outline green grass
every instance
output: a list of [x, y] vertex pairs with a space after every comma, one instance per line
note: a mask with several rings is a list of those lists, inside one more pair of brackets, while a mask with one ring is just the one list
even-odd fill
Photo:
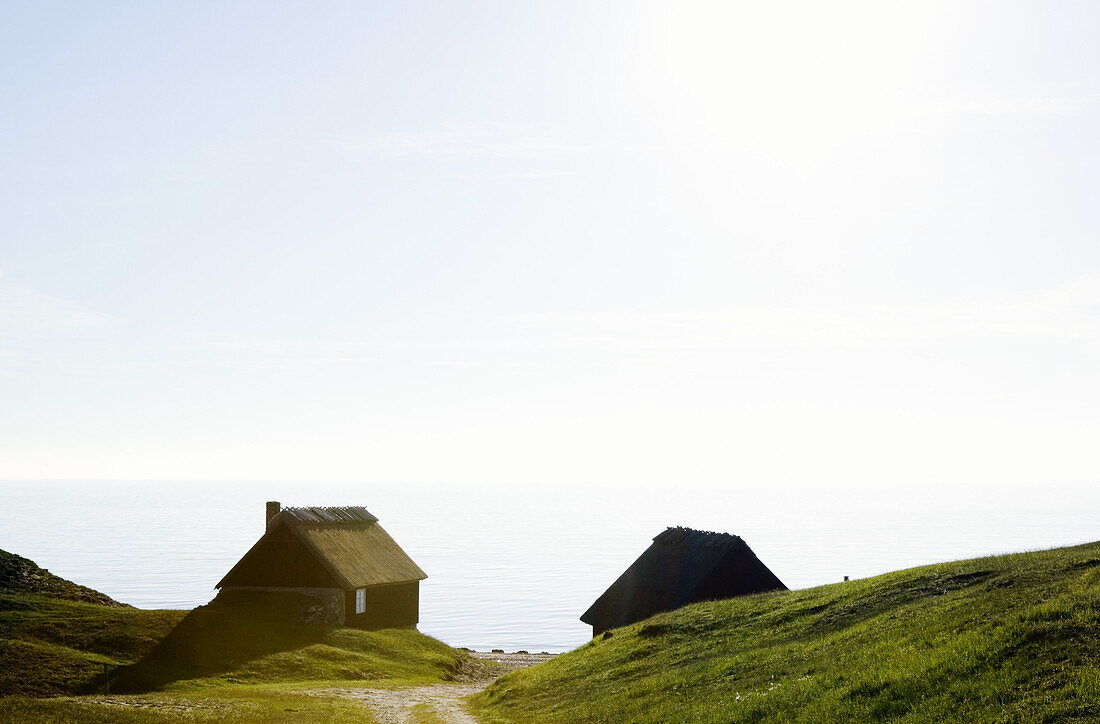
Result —
[[0, 550], [0, 594], [32, 594], [67, 600], [98, 604], [111, 607], [129, 607], [99, 592], [59, 577], [40, 567], [32, 561], [16, 554]]
[[456, 673], [468, 656], [433, 638], [410, 629], [390, 629], [379, 631], [340, 629], [328, 634], [319, 642], [287, 650], [270, 653], [245, 662], [227, 671], [171, 682], [159, 687], [162, 691], [193, 690], [230, 684], [274, 684], [290, 682], [340, 682], [341, 686], [364, 682], [397, 681], [404, 683], [428, 683], [446, 680]]
[[153, 610], [109, 607], [30, 594], [0, 593], [0, 688], [0, 694], [38, 696], [54, 695], [72, 692], [101, 672], [105, 663], [115, 666], [131, 664], [147, 653], [186, 615], [187, 611]]
[[[759, 721], [1050, 722], [1100, 721], [1100, 542], [1077, 547], [928, 566], [842, 584], [696, 605], [613, 631], [568, 654], [502, 678], [474, 700], [480, 716], [490, 722], [755, 722]], [[11, 593], [0, 595], [0, 695], [0, 722], [295, 721], [370, 721], [368, 711], [356, 701], [324, 694], [324, 690], [439, 682], [476, 665], [467, 656], [413, 630], [362, 631], [346, 629], [309, 636], [289, 629], [280, 634], [243, 608], [238, 619], [210, 618], [210, 611], [144, 611]], [[98, 692], [102, 662], [123, 666], [143, 661], [127, 671], [146, 691], [106, 697]], [[426, 706], [412, 713], [425, 723], [438, 719]], [[181, 651], [201, 654], [185, 665], [173, 657]]]
[[447, 724], [447, 721], [444, 719], [426, 703], [422, 703], [416, 705], [410, 709], [409, 713], [414, 724]]
[[933, 565], [842, 584], [695, 605], [612, 631], [574, 651], [540, 665], [505, 676], [475, 698], [475, 707], [490, 722], [788, 722], [888, 721], [919, 722], [1090, 722], [1100, 720], [1100, 542], [1077, 547]]
[[253, 722], [287, 722], [320, 721], [369, 723], [375, 721], [366, 709], [356, 702], [341, 698], [311, 695], [305, 687], [280, 685], [264, 687], [228, 686], [212, 691], [202, 690], [104, 697], [92, 696], [48, 698], [0, 697], [0, 723], [23, 724], [27, 722], [70, 722], [77, 724], [116, 723], [240, 721]]
[[439, 681], [472, 664], [470, 657], [412, 629], [391, 629], [380, 631], [345, 629], [330, 631], [311, 626], [289, 623], [288, 611], [296, 610], [293, 595], [283, 600], [277, 595], [254, 601], [246, 597], [241, 601], [203, 606], [192, 611], [136, 665], [119, 671], [112, 684], [118, 691], [135, 692], [164, 689], [181, 680], [219, 684], [262, 683], [297, 681], [363, 681], [393, 679]]
[[[324, 690], [434, 683], [469, 674], [483, 665], [469, 656], [412, 629], [365, 631], [349, 629], [310, 633], [291, 627], [276, 628], [253, 610], [200, 607], [194, 611], [156, 611], [102, 606], [27, 594], [0, 594], [0, 722], [54, 721], [59, 722], [238, 721], [372, 721], [361, 702], [324, 694]], [[117, 667], [110, 697], [103, 693], [102, 663]]]

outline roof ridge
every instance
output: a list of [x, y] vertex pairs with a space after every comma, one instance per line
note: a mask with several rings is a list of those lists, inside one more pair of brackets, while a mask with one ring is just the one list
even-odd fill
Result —
[[365, 507], [363, 506], [283, 506], [281, 510], [320, 509], [320, 510], [343, 509], [357, 509]]
[[682, 547], [707, 548], [718, 550], [728, 550], [748, 545], [738, 536], [723, 532], [706, 531], [680, 526], [670, 527], [653, 538], [654, 543], [668, 545], [678, 545]]
[[279, 514], [286, 522], [298, 524], [360, 524], [377, 522], [378, 518], [372, 514], [363, 506], [289, 506], [281, 509]]

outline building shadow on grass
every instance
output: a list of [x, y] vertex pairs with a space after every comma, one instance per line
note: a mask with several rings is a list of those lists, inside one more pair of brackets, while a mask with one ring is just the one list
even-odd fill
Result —
[[[232, 671], [253, 660], [269, 654], [300, 648], [320, 641], [337, 625], [315, 598], [291, 592], [247, 591], [238, 590], [220, 593], [211, 603], [193, 610], [141, 660], [134, 664], [115, 670], [110, 676], [110, 692], [131, 693], [154, 690], [174, 681], [212, 676]], [[88, 691], [103, 691], [105, 682], [101, 680], [89, 683]]]

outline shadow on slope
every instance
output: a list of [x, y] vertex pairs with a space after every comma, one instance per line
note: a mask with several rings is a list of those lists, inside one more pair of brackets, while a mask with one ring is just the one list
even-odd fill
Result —
[[140, 661], [117, 671], [112, 677], [111, 689], [121, 692], [150, 691], [177, 680], [197, 678], [228, 672], [250, 661], [269, 654], [295, 649], [319, 642], [335, 627], [319, 610], [316, 599], [292, 592], [274, 592], [231, 591], [219, 594], [211, 603], [194, 609]]

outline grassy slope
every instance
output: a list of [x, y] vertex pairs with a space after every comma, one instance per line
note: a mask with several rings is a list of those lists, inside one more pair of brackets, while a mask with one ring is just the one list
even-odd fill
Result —
[[0, 694], [54, 695], [73, 691], [84, 682], [102, 672], [102, 664], [121, 665], [132, 663], [151, 649], [188, 612], [184, 611], [154, 611], [97, 605], [32, 594], [0, 593], [0, 688]]
[[118, 602], [99, 592], [59, 577], [40, 567], [30, 560], [6, 551], [0, 550], [0, 593], [23, 594], [36, 594], [56, 598], [117, 607], [129, 607], [128, 605]]
[[217, 692], [184, 692], [174, 695], [160, 693], [142, 696], [82, 697], [68, 697], [41, 699], [21, 697], [0, 697], [0, 722], [14, 724], [30, 722], [62, 722], [74, 724], [113, 724], [120, 723], [241, 721], [246, 722], [294, 722], [311, 721], [371, 723], [375, 721], [358, 702], [346, 699], [308, 695], [302, 692], [300, 686], [228, 688]]
[[182, 679], [160, 687], [159, 691], [169, 694], [182, 692], [215, 694], [228, 688], [244, 686], [259, 690], [270, 687], [280, 691], [291, 684], [313, 689], [322, 686], [352, 687], [362, 685], [428, 683], [450, 680], [478, 667], [479, 663], [441, 642], [414, 630], [394, 629], [375, 631], [340, 629], [330, 633], [321, 641], [297, 648], [267, 654], [241, 664], [231, 670], [191, 679]]
[[1100, 542], [1082, 546], [928, 566], [847, 583], [696, 605], [614, 631], [550, 662], [503, 677], [474, 700], [489, 721], [575, 722], [580, 721], [669, 722], [793, 721], [1020, 722], [1100, 721]]
[[436, 682], [460, 675], [479, 665], [447, 645], [413, 630], [362, 631], [346, 629], [332, 631], [319, 640], [262, 655], [217, 671], [179, 670], [173, 680], [159, 681], [157, 691], [142, 694], [69, 696], [45, 699], [31, 698], [76, 692], [91, 685], [98, 691], [103, 662], [119, 665], [131, 664], [148, 654], [189, 612], [113, 608], [25, 594], [0, 594], [0, 722], [51, 721], [95, 722], [245, 720], [279, 721], [324, 720], [369, 721], [361, 704], [338, 698], [303, 694], [318, 689]]

